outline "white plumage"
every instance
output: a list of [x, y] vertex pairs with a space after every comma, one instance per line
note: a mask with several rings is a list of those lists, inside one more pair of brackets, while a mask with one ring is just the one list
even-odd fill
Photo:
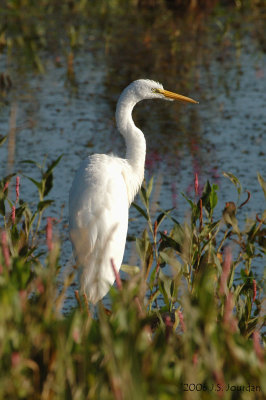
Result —
[[177, 99], [197, 103], [193, 100], [164, 90], [162, 85], [153, 81], [140, 79], [130, 84], [122, 93], [117, 104], [116, 117], [117, 126], [120, 132], [124, 136], [127, 150], [125, 159], [105, 154], [97, 154], [90, 156], [82, 162], [75, 176], [69, 195], [69, 214], [70, 236], [76, 261], [79, 269], [79, 276], [81, 291], [87, 294], [89, 301], [95, 304], [99, 300], [106, 295], [115, 279], [111, 263], [112, 258], [117, 269], [121, 267], [125, 246], [128, 223], [128, 209], [140, 187], [144, 177], [144, 167], [146, 151], [146, 143], [143, 133], [135, 125], [132, 119], [132, 111], [136, 103], [144, 99]]

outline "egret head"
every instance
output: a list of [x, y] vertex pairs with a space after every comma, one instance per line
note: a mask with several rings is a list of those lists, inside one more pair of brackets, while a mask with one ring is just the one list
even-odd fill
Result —
[[164, 90], [163, 86], [159, 83], [152, 80], [140, 79], [136, 80], [129, 85], [127, 89], [134, 96], [137, 101], [144, 99], [157, 99], [172, 100], [176, 100], [193, 103], [197, 103], [198, 102], [188, 97]]

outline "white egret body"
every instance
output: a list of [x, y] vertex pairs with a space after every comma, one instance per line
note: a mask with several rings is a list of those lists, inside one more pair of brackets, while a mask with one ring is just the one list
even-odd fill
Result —
[[125, 247], [128, 224], [128, 209], [140, 187], [144, 177], [144, 169], [146, 150], [146, 142], [142, 131], [135, 126], [132, 117], [132, 111], [136, 103], [144, 99], [174, 99], [196, 103], [192, 99], [164, 90], [161, 84], [148, 80], [141, 79], [133, 82], [122, 92], [117, 105], [116, 114], [117, 127], [124, 138], [126, 143], [126, 158], [124, 159], [111, 155], [97, 154], [90, 156], [82, 162], [76, 174], [70, 191], [69, 202], [69, 214], [70, 236], [76, 261], [79, 269], [79, 278], [82, 292], [87, 294], [88, 299], [94, 304], [107, 294], [115, 279], [111, 262], [112, 258], [117, 269], [121, 266]]

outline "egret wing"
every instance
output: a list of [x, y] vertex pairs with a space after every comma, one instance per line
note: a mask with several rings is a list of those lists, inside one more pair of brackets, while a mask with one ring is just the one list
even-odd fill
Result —
[[122, 165], [117, 158], [104, 155], [94, 155], [83, 163], [77, 173], [72, 186], [70, 193], [69, 211], [70, 215], [70, 235], [77, 264], [78, 264], [80, 273], [81, 289], [88, 294], [89, 300], [95, 303], [107, 293], [115, 278], [111, 264], [112, 258], [118, 270], [121, 266], [125, 245], [128, 221], [128, 200], [126, 187], [122, 172]]

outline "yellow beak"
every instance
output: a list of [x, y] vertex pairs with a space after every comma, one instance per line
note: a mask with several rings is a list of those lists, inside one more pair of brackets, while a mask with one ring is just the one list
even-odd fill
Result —
[[178, 94], [162, 89], [157, 89], [157, 92], [160, 93], [166, 97], [171, 99], [176, 100], [198, 104], [199, 102], [192, 99], [188, 97]]

